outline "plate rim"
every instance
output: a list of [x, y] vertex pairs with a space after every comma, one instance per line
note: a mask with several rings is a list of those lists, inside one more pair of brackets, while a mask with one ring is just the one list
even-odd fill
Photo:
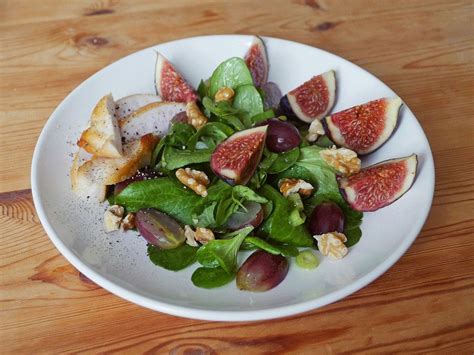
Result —
[[[241, 311], [237, 310], [213, 310], [174, 305], [151, 298], [144, 294], [133, 291], [114, 283], [88, 267], [64, 244], [47, 218], [44, 205], [38, 191], [38, 180], [39, 152], [46, 139], [46, 132], [53, 123], [51, 118], [58, 114], [62, 107], [76, 91], [86, 84], [96, 75], [103, 70], [124, 59], [139, 53], [152, 50], [160, 45], [170, 45], [184, 41], [215, 38], [240, 39], [244, 36], [251, 39], [252, 35], [235, 34], [223, 34], [219, 35], [208, 35], [187, 37], [156, 44], [129, 54], [114, 61], [94, 73], [74, 88], [55, 108], [44, 125], [36, 143], [31, 164], [31, 188], [34, 205], [40, 221], [49, 238], [62, 255], [78, 270], [97, 284], [113, 294], [128, 301], [153, 310], [185, 318], [213, 321], [250, 321], [265, 320], [292, 316], [319, 308], [342, 299], [363, 288], [381, 276], [401, 258], [419, 235], [430, 213], [434, 196], [435, 182], [435, 169], [432, 151], [427, 137], [421, 125], [416, 117], [405, 103], [405, 107], [413, 116], [426, 141], [428, 150], [424, 160], [424, 168], [431, 167], [430, 179], [431, 183], [429, 205], [424, 214], [417, 224], [412, 226], [413, 235], [406, 239], [382, 262], [365, 275], [338, 290], [311, 300], [293, 304], [265, 309]], [[279, 41], [284, 43], [306, 47], [308, 49], [324, 52], [360, 69], [370, 76], [374, 78], [394, 92], [387, 84], [364, 68], [340, 56], [325, 50], [302, 43], [275, 37], [261, 36], [264, 40]]]

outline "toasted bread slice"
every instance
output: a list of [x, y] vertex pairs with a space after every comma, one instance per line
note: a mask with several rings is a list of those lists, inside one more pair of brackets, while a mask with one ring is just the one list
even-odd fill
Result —
[[93, 111], [90, 119], [89, 126], [82, 134], [78, 142], [78, 145], [91, 154], [102, 157], [115, 158], [120, 158], [122, 155], [122, 144], [120, 131], [115, 114], [115, 104], [112, 95], [109, 94], [100, 99]]
[[147, 105], [151, 103], [163, 101], [159, 98], [161, 97], [153, 94], [133, 94], [120, 99], [115, 102], [116, 108], [115, 116], [118, 120], [126, 117], [130, 115], [135, 111], [142, 107]]
[[101, 186], [106, 185], [112, 185], [122, 181], [134, 175], [138, 169], [150, 164], [152, 152], [159, 138], [152, 134], [148, 134], [123, 146], [123, 157], [112, 159], [94, 156], [83, 164], [77, 170], [77, 178], [80, 182], [83, 178]]
[[70, 170], [70, 177], [72, 189], [78, 196], [85, 200], [88, 200], [102, 202], [106, 199], [106, 185], [97, 183], [93, 180], [91, 175], [85, 174], [78, 174], [79, 169], [81, 166], [83, 164], [92, 157], [89, 153], [81, 149], [79, 149], [74, 156], [74, 160]]
[[169, 126], [174, 116], [179, 113], [186, 111], [186, 104], [173, 102], [155, 102], [140, 108], [130, 115], [125, 118], [119, 120], [119, 125], [125, 142], [129, 142], [140, 138], [140, 137], [150, 133], [161, 137], [167, 134]]

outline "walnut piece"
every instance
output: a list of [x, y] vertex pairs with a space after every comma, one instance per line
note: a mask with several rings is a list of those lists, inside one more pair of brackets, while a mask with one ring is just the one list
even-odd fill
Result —
[[346, 148], [341, 148], [337, 149], [333, 148], [326, 149], [321, 151], [320, 154], [324, 161], [334, 168], [339, 172], [345, 175], [350, 175], [359, 172], [361, 168], [361, 161], [355, 152], [351, 150]]
[[336, 260], [341, 259], [348, 253], [348, 249], [344, 244], [347, 240], [346, 236], [342, 233], [336, 232], [331, 232], [320, 235], [316, 235], [312, 236], [317, 240], [318, 250], [324, 255]]
[[126, 231], [132, 229], [134, 229], [136, 225], [135, 224], [135, 215], [134, 213], [130, 213], [126, 215], [121, 222], [120, 227], [120, 228], [122, 231]]
[[317, 140], [319, 136], [324, 135], [325, 133], [324, 129], [320, 121], [318, 120], [313, 120], [310, 125], [309, 128], [307, 136], [306, 134], [306, 138], [309, 142], [313, 142]]
[[202, 244], [206, 244], [210, 241], [215, 239], [214, 233], [209, 229], [205, 228], [197, 227], [195, 232], [189, 225], [185, 225], [185, 227], [184, 231], [186, 239], [186, 243], [191, 246], [196, 247], [200, 244], [196, 243], [198, 242]]
[[280, 181], [279, 188], [281, 193], [286, 197], [293, 193], [299, 193], [302, 197], [307, 197], [311, 195], [314, 189], [312, 185], [304, 180], [300, 179], [286, 178]]
[[216, 93], [214, 98], [215, 102], [224, 101], [229, 101], [233, 98], [234, 94], [234, 90], [232, 88], [228, 87], [221, 87]]
[[197, 129], [201, 128], [203, 126], [208, 122], [208, 118], [203, 114], [196, 103], [196, 102], [192, 101], [187, 103], [186, 108], [186, 114], [188, 118], [188, 123], [195, 127]]
[[114, 231], [119, 230], [121, 222], [123, 218], [124, 213], [124, 209], [122, 206], [116, 205], [112, 205], [105, 211], [104, 216], [104, 228], [107, 233]]
[[214, 234], [212, 231], [212, 230], [205, 228], [197, 227], [195, 233], [195, 240], [201, 243], [202, 244], [206, 244], [210, 241], [214, 240], [215, 238]]
[[186, 243], [191, 246], [196, 247], [199, 245], [196, 241], [195, 237], [195, 233], [192, 228], [188, 225], [185, 225], [184, 232], [184, 234], [186, 238]]
[[203, 197], [207, 197], [207, 189], [206, 187], [209, 183], [209, 179], [204, 172], [188, 168], [181, 168], [176, 171], [175, 175], [181, 183], [190, 188], [197, 194]]

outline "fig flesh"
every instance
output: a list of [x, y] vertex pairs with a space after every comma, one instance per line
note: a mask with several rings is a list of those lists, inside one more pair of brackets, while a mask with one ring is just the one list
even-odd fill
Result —
[[336, 87], [335, 72], [332, 70], [313, 77], [301, 85], [291, 91], [280, 100], [280, 112], [290, 117], [295, 117], [305, 122], [309, 123], [317, 119], [321, 119], [326, 116], [334, 104], [335, 100]]
[[281, 283], [285, 278], [288, 272], [289, 266], [287, 259], [280, 255], [274, 255], [262, 250], [260, 250], [253, 253], [243, 264], [238, 271], [236, 279], [237, 287], [242, 290], [257, 292], [263, 292], [272, 289]]
[[182, 102], [184, 103], [197, 100], [198, 96], [196, 92], [192, 87], [174, 67], [164, 56], [157, 52], [157, 57], [155, 71], [155, 87], [158, 94], [165, 101], [178, 102]]
[[338, 180], [339, 187], [343, 197], [354, 210], [364, 212], [375, 211], [394, 202], [408, 191], [414, 182], [417, 168], [417, 157], [415, 153], [410, 156], [389, 160], [379, 163], [363, 169], [358, 173], [345, 177], [339, 177]]
[[397, 124], [399, 110], [402, 104], [401, 98], [384, 98], [376, 100], [344, 110], [326, 117], [322, 121], [325, 131], [331, 140], [339, 146], [345, 147], [355, 151], [359, 154], [367, 154], [374, 151], [385, 143], [392, 134]]
[[254, 85], [257, 87], [261, 87], [267, 82], [268, 76], [268, 60], [266, 51], [265, 46], [263, 41], [259, 36], [255, 36], [249, 49], [244, 58], [246, 64], [249, 69], [253, 79]]
[[217, 146], [211, 157], [210, 165], [213, 172], [219, 177], [231, 185], [239, 184], [246, 185], [254, 173], [260, 161], [263, 152], [267, 128], [269, 126], [260, 126], [235, 133]]

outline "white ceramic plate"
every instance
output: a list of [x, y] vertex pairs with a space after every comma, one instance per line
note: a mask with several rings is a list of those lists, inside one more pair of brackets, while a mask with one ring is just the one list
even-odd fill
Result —
[[[309, 271], [300, 269], [292, 262], [288, 276], [277, 288], [264, 293], [254, 293], [239, 291], [233, 282], [219, 289], [207, 290], [194, 287], [189, 277], [197, 265], [178, 272], [168, 271], [153, 265], [147, 257], [145, 241], [132, 232], [107, 234], [103, 232], [102, 221], [104, 206], [88, 205], [78, 200], [70, 190], [69, 171], [76, 142], [87, 122], [93, 107], [100, 97], [110, 92], [117, 98], [136, 93], [154, 93], [154, 78], [155, 50], [163, 53], [196, 88], [201, 78], [207, 78], [219, 63], [232, 56], [243, 56], [252, 40], [249, 35], [195, 37], [166, 43], [134, 53], [106, 67], [85, 81], [66, 97], [50, 117], [41, 134], [35, 150], [32, 165], [32, 187], [34, 202], [41, 221], [47, 233], [60, 252], [80, 271], [101, 286], [122, 298], [151, 309], [183, 317], [211, 320], [238, 321], [268, 319], [292, 315], [317, 308], [338, 300], [362, 288], [382, 274], [398, 260], [412, 243], [422, 228], [431, 206], [434, 188], [434, 166], [429, 144], [416, 118], [406, 106], [402, 109], [399, 127], [390, 140], [380, 149], [363, 160], [364, 165], [416, 153], [419, 158], [418, 176], [411, 190], [392, 205], [373, 213], [365, 213], [362, 227], [363, 237], [343, 260], [335, 262], [321, 256], [319, 268]], [[270, 67], [269, 79], [279, 84], [283, 93], [292, 89], [313, 75], [332, 69], [337, 70], [338, 96], [333, 112], [374, 99], [395, 94], [389, 87], [363, 69], [333, 54], [308, 46], [280, 39], [266, 38]]]

